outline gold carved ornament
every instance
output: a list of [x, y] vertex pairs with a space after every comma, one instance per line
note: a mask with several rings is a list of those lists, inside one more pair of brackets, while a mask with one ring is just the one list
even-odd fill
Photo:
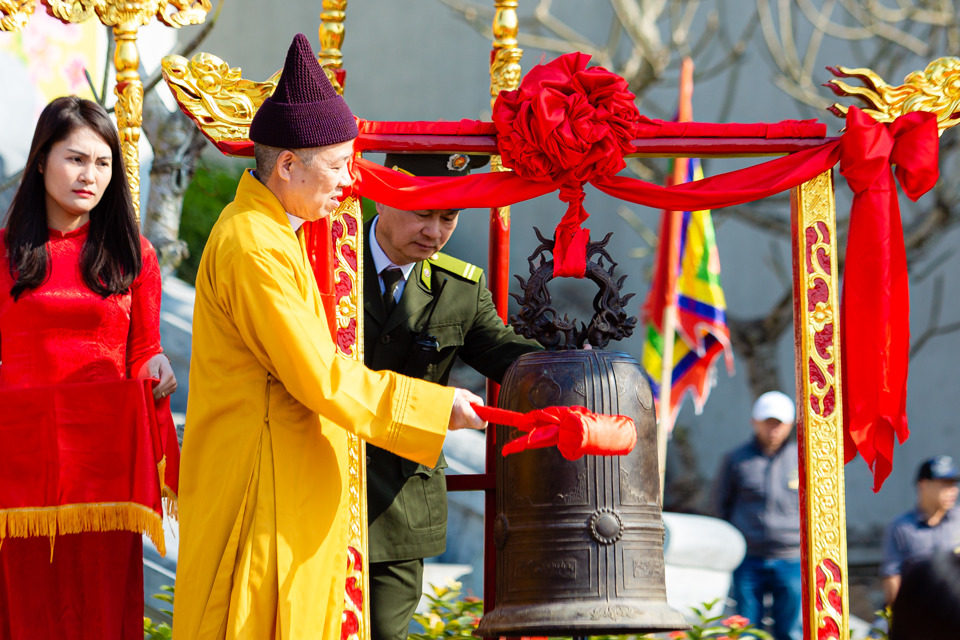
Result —
[[[855, 78], [865, 86], [853, 86], [839, 79], [834, 79], [825, 84], [837, 95], [859, 98], [866, 106], [863, 110], [879, 122], [890, 123], [903, 114], [916, 111], [926, 111], [936, 114], [940, 135], [948, 128], [960, 123], [960, 57], [942, 57], [933, 61], [922, 71], [915, 71], [907, 75], [902, 85], [896, 86], [889, 85], [872, 70], [864, 68], [827, 67], [837, 78]], [[848, 110], [846, 106], [837, 103], [828, 108], [831, 112], [840, 117], [845, 117]]]
[[165, 25], [176, 28], [183, 26], [202, 23], [211, 9], [211, 0], [142, 0], [138, 1], [122, 0], [42, 0], [51, 15], [66, 23], [77, 23], [87, 21], [95, 12], [105, 26], [135, 23], [146, 25], [154, 16]]
[[35, 0], [0, 0], [0, 31], [18, 31], [25, 27], [35, 9]]
[[206, 53], [196, 53], [190, 61], [179, 55], [170, 55], [162, 58], [161, 65], [163, 76], [180, 107], [197, 125], [204, 135], [226, 154], [230, 152], [220, 142], [246, 142], [249, 138], [249, 128], [254, 115], [261, 104], [275, 89], [281, 73], [279, 70], [265, 81], [259, 82], [243, 79], [239, 67], [232, 67], [216, 56]]

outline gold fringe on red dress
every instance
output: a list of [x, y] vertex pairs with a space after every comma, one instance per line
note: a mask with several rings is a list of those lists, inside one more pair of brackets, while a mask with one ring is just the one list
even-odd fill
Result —
[[88, 532], [128, 531], [147, 535], [156, 547], [161, 556], [165, 556], [165, 540], [161, 517], [151, 509], [136, 503], [125, 502], [119, 503], [70, 504], [53, 507], [19, 508], [0, 510], [0, 545], [5, 538], [48, 537], [52, 540], [58, 535]]
[[162, 493], [162, 498], [166, 515], [176, 521], [178, 521], [178, 494], [164, 483]]

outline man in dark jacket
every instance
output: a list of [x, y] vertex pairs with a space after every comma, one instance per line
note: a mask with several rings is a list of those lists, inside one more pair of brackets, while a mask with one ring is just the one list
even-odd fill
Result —
[[[458, 210], [405, 211], [377, 203], [377, 216], [364, 226], [364, 362], [371, 370], [388, 369], [445, 385], [457, 357], [489, 379], [500, 382], [508, 366], [524, 353], [540, 349], [539, 345], [518, 336], [497, 314], [482, 269], [439, 252], [456, 228]], [[432, 469], [368, 445], [367, 481], [369, 526], [371, 640], [406, 640], [409, 623], [422, 593], [423, 559], [445, 552], [447, 507], [444, 458]], [[462, 176], [486, 162], [486, 157], [457, 154], [387, 154], [385, 166], [416, 176]]]
[[746, 537], [746, 556], [733, 575], [733, 594], [738, 612], [759, 627], [762, 621], [765, 595], [772, 594], [773, 635], [778, 640], [800, 640], [802, 635], [798, 451], [795, 439], [790, 437], [795, 419], [794, 401], [780, 391], [771, 391], [760, 396], [753, 406], [751, 423], [756, 437], [726, 455], [718, 473], [714, 494], [714, 513], [732, 524]]
[[917, 500], [915, 509], [904, 513], [888, 525], [883, 536], [883, 558], [880, 570], [886, 602], [890, 606], [895, 600], [900, 584], [902, 566], [905, 562], [929, 557], [941, 551], [952, 551], [960, 545], [960, 509], [956, 505], [959, 493], [960, 472], [950, 456], [938, 455], [925, 461], [919, 468], [916, 483]]

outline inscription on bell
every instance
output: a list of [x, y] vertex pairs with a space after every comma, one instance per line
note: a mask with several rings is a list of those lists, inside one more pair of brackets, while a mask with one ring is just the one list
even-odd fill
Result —
[[574, 580], [577, 576], [577, 562], [574, 560], [553, 560], [541, 562], [531, 561], [519, 563], [514, 571], [514, 576], [527, 575], [534, 575], [543, 578]]
[[528, 397], [529, 402], [536, 408], [542, 408], [559, 404], [561, 396], [561, 387], [556, 381], [548, 377], [544, 377], [531, 387]]
[[663, 579], [664, 573], [664, 567], [662, 562], [651, 559], [634, 559], [633, 564], [633, 573], [635, 578], [648, 578], [650, 577]]

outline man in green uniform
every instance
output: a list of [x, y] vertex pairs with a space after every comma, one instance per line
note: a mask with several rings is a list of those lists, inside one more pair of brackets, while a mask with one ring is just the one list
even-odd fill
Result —
[[[457, 226], [458, 210], [404, 211], [376, 203], [377, 216], [364, 225], [364, 313], [365, 365], [374, 370], [391, 370], [445, 385], [457, 357], [488, 378], [500, 382], [509, 365], [522, 354], [540, 349], [539, 345], [517, 335], [497, 314], [482, 269], [439, 252]], [[445, 552], [447, 503], [443, 455], [433, 470], [368, 444], [367, 449], [367, 481], [369, 524], [371, 640], [406, 640], [409, 623], [421, 596], [424, 558]], [[457, 154], [387, 154], [385, 166], [416, 176], [462, 176], [486, 162], [486, 157]]]

